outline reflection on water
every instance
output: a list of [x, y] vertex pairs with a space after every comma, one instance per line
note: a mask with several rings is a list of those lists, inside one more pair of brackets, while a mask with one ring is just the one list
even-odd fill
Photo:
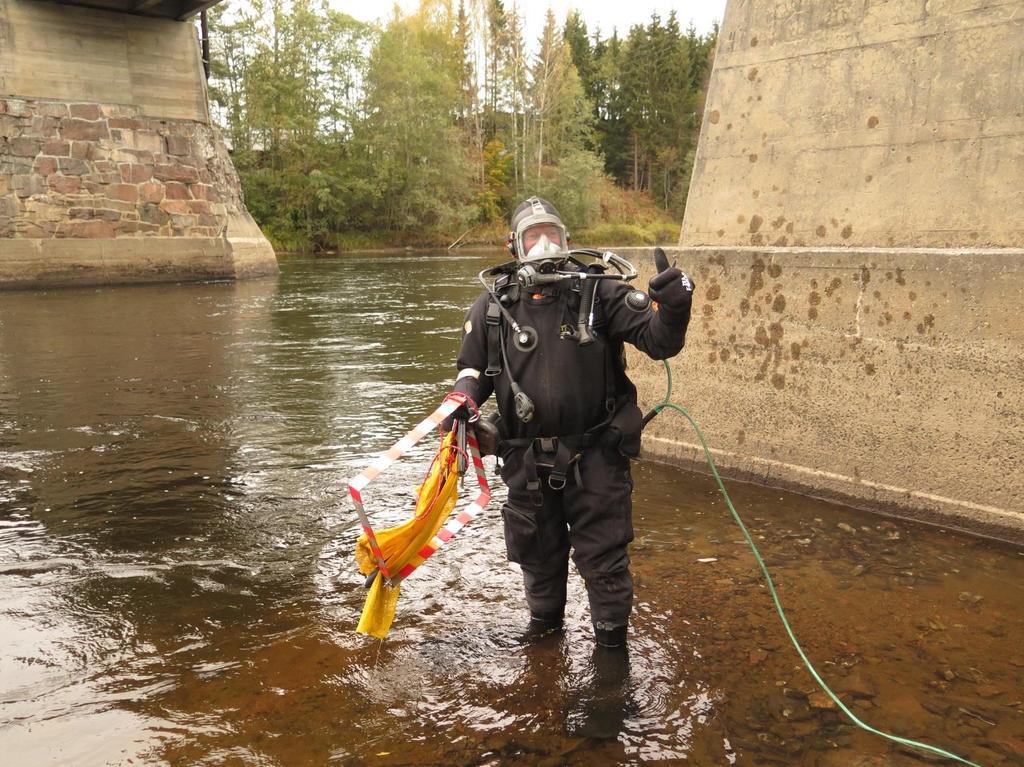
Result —
[[[344, 482], [431, 409], [447, 389], [464, 309], [476, 294], [474, 274], [499, 256], [418, 255], [284, 260], [280, 279], [247, 283], [119, 288], [0, 294], [0, 747], [8, 764], [29, 765], [165, 764], [178, 765], [606, 765], [644, 763], [857, 765], [918, 763], [912, 757], [850, 727], [818, 692], [787, 643], [750, 556], [708, 478], [646, 464], [637, 466], [635, 569], [638, 599], [629, 657], [594, 651], [582, 586], [574, 576], [566, 632], [524, 646], [518, 639], [526, 618], [516, 566], [505, 563], [496, 505], [405, 583], [395, 629], [383, 645], [353, 634], [364, 592], [350, 555], [358, 528]], [[1024, 654], [1021, 650], [1024, 556], [1009, 547], [878, 518], [788, 494], [736, 484], [735, 499], [761, 542], [796, 631], [826, 676], [867, 722], [956, 750], [988, 766], [1024, 760]], [[423, 444], [368, 491], [368, 508], [383, 525], [402, 517], [431, 447]]]

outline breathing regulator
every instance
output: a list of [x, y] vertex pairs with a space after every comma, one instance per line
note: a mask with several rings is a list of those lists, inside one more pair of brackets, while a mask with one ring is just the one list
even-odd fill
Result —
[[[496, 289], [515, 285], [521, 290], [534, 291], [547, 285], [564, 284], [581, 295], [576, 327], [570, 336], [582, 347], [594, 342], [593, 328], [594, 310], [597, 283], [602, 280], [632, 281], [638, 274], [630, 262], [614, 253], [588, 249], [576, 249], [560, 253], [559, 257], [529, 262], [512, 261], [481, 271], [477, 277], [494, 299], [513, 332], [512, 340], [518, 351], [529, 352], [536, 346], [537, 334], [533, 327], [519, 325], [505, 306], [512, 301], [508, 292], [498, 293]], [[644, 311], [651, 302], [647, 294], [635, 289], [626, 296], [626, 306], [636, 311]]]
[[[597, 284], [601, 280], [615, 280], [627, 282], [638, 276], [636, 270], [628, 261], [613, 253], [589, 249], [578, 249], [528, 261], [512, 261], [481, 271], [478, 277], [511, 329], [513, 346], [521, 352], [530, 352], [537, 346], [538, 333], [533, 327], [519, 324], [507, 308], [515, 294], [523, 290], [534, 291], [548, 285], [562, 284], [579, 293], [580, 300], [576, 326], [566, 337], [572, 338], [581, 346], [589, 346], [595, 339], [593, 331], [594, 311]], [[510, 376], [510, 385], [513, 393], [517, 417], [524, 424], [532, 419], [534, 412], [533, 403]], [[625, 300], [628, 307], [636, 311], [644, 311], [651, 301], [644, 291], [635, 290], [628, 293]], [[500, 342], [503, 366], [510, 372], [504, 343]]]
[[[520, 290], [534, 291], [547, 285], [568, 283], [569, 287], [580, 294], [580, 306], [576, 327], [571, 336], [583, 347], [594, 341], [592, 326], [597, 281], [603, 279], [630, 281], [638, 274], [629, 262], [613, 253], [587, 249], [568, 250], [570, 237], [556, 208], [547, 200], [534, 196], [519, 205], [513, 213], [507, 245], [515, 260], [480, 272], [479, 279], [498, 304], [513, 331], [513, 344], [521, 351], [531, 351], [537, 344], [537, 334], [533, 328], [519, 326], [504, 306], [512, 299], [497, 295], [496, 288], [516, 284]], [[649, 297], [638, 289], [627, 296], [627, 306], [641, 312], [649, 306]], [[489, 276], [494, 281], [490, 284], [486, 281]]]

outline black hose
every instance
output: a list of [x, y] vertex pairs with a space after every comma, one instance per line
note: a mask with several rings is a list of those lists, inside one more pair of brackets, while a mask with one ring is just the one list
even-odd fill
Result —
[[597, 284], [596, 280], [583, 279], [580, 288], [580, 304], [577, 322], [576, 340], [579, 346], [587, 346], [595, 341], [591, 326], [591, 320], [594, 307]]

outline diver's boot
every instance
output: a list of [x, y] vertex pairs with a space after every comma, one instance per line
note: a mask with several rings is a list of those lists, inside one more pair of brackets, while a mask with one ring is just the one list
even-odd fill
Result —
[[531, 642], [561, 631], [563, 627], [563, 615], [560, 611], [556, 613], [531, 613], [530, 621], [521, 638], [523, 642]]
[[622, 730], [625, 720], [636, 711], [631, 691], [629, 655], [628, 648], [624, 642], [614, 648], [595, 644], [592, 653], [593, 675], [575, 698], [566, 716], [566, 731], [570, 736], [611, 740], [617, 738]]
[[613, 626], [603, 623], [594, 623], [594, 634], [597, 645], [608, 648], [624, 647], [626, 645], [627, 631], [627, 625], [617, 626]]

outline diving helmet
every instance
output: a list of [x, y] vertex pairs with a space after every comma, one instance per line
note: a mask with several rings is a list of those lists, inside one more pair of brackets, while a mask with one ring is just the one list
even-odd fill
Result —
[[512, 216], [509, 240], [509, 247], [521, 263], [535, 263], [562, 258], [568, 251], [568, 234], [557, 210], [550, 202], [538, 197], [531, 197], [517, 207]]

